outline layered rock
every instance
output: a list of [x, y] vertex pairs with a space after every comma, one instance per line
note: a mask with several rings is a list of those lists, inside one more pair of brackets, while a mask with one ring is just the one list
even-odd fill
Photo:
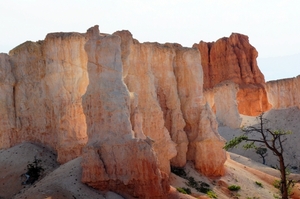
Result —
[[298, 77], [267, 82], [266, 87], [268, 95], [268, 99], [272, 105], [274, 109], [287, 108], [295, 106], [299, 108], [300, 108], [300, 93], [299, 89], [300, 83], [300, 76], [296, 76]]
[[[247, 36], [240, 34], [234, 33], [228, 38], [224, 37], [215, 42], [207, 43], [202, 41], [194, 46], [198, 48], [201, 54], [202, 65], [204, 73], [204, 89], [206, 90], [212, 88], [220, 83], [224, 81], [231, 81], [239, 85], [239, 90], [237, 95], [238, 109], [240, 114], [249, 115], [257, 115], [270, 109], [271, 107], [267, 100], [266, 92], [264, 86], [265, 82], [264, 77], [258, 67], [256, 59], [258, 54], [255, 48], [250, 44]], [[212, 108], [213, 104], [211, 104]]]

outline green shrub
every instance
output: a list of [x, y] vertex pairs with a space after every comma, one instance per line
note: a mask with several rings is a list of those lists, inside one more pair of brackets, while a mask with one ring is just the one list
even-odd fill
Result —
[[187, 194], [187, 193], [183, 188], [179, 187], [176, 188], [178, 192], [185, 194]]
[[186, 179], [187, 177], [187, 175], [184, 169], [183, 168], [171, 166], [171, 172], [181, 177]]
[[217, 195], [214, 191], [210, 190], [205, 194], [207, 194], [209, 198], [217, 198]]
[[280, 180], [276, 180], [273, 182], [273, 186], [278, 189], [280, 189], [281, 184]]
[[188, 188], [183, 187], [180, 187], [176, 188], [178, 192], [185, 194], [191, 194], [191, 190]]
[[27, 172], [25, 174], [26, 178], [27, 178], [25, 182], [22, 182], [22, 184], [32, 184], [37, 180], [38, 180], [41, 174], [44, 170], [40, 164], [41, 162], [41, 160], [36, 158], [37, 157], [34, 157], [34, 161], [33, 162], [28, 164], [27, 167]]
[[256, 183], [255, 181], [256, 185], [261, 186], [259, 187], [263, 188], [263, 186], [261, 182], [256, 181]]
[[196, 180], [192, 177], [188, 177], [188, 179], [187, 177], [188, 183], [186, 183], [187, 185], [193, 188], [197, 188], [199, 185], [197, 181], [194, 181]]
[[241, 189], [241, 187], [237, 185], [232, 185], [228, 186], [228, 189], [231, 191], [237, 191]]

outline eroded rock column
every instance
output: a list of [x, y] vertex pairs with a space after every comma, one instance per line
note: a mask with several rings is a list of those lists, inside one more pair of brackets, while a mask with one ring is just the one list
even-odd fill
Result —
[[82, 174], [82, 181], [87, 184], [95, 188], [102, 190], [112, 190], [126, 197], [151, 198], [162, 198], [168, 193], [169, 187], [167, 179], [167, 175], [159, 170], [157, 158], [152, 148], [152, 139], [136, 139], [130, 121], [130, 96], [126, 86], [123, 82], [122, 75], [121, 48], [121, 42], [120, 37], [113, 35], [103, 35], [99, 34], [98, 25], [88, 30], [87, 35], [89, 40], [86, 44], [85, 49], [88, 55], [88, 63], [89, 85], [83, 99], [84, 110], [86, 117], [88, 137], [89, 139], [87, 144], [83, 151]]

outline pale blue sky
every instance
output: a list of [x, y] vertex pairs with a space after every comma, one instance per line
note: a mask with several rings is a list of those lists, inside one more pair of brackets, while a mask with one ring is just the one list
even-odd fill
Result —
[[[50, 0], [0, 0], [0, 52], [7, 52], [27, 40], [35, 41], [44, 39], [48, 32], [84, 32], [91, 26], [98, 24], [101, 32], [110, 33], [125, 29], [130, 31], [136, 39], [142, 42], [146, 41], [163, 43], [168, 42], [175, 42], [190, 47], [201, 40], [206, 41], [214, 41], [224, 36], [228, 37], [232, 32], [236, 32], [248, 35], [251, 43], [259, 52], [259, 60], [263, 58], [293, 55], [300, 53], [300, 1], [259, 0], [209, 0], [205, 1], [201, 0], [121, 0]], [[283, 66], [284, 72], [279, 72], [277, 76], [267, 74], [273, 70], [271, 66], [259, 66], [268, 80], [300, 75], [300, 66]]]

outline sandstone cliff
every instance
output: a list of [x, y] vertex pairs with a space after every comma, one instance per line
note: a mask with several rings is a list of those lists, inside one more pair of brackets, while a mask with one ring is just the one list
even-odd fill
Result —
[[0, 148], [6, 148], [24, 141], [30, 141], [43, 144], [54, 149], [57, 153], [59, 162], [64, 163], [82, 155], [82, 181], [101, 190], [112, 190], [127, 197], [154, 198], [165, 197], [169, 189], [168, 177], [170, 172], [170, 163], [174, 166], [181, 167], [185, 165], [187, 160], [192, 160], [197, 170], [208, 176], [224, 175], [225, 152], [222, 148], [224, 141], [217, 132], [217, 123], [214, 114], [206, 103], [203, 93], [203, 73], [200, 54], [197, 48], [185, 48], [178, 44], [138, 43], [128, 31], [120, 31], [110, 35], [100, 33], [96, 25], [85, 33], [52, 33], [47, 35], [44, 41], [24, 43], [10, 51], [9, 56], [1, 53], [0, 60], [1, 77], [0, 88], [0, 109], [4, 116], [0, 118]]
[[[191, 160], [195, 161], [195, 168], [207, 175], [222, 175], [224, 171], [222, 166], [226, 158], [223, 150], [221, 149], [224, 141], [220, 137], [217, 132], [217, 125], [214, 117], [209, 107], [205, 105], [202, 86], [203, 82], [203, 75], [199, 53], [197, 49], [184, 48], [178, 44], [169, 44], [145, 43], [141, 44], [137, 41], [133, 39], [130, 33], [126, 31], [123, 31], [114, 33], [121, 37], [122, 41], [122, 58], [124, 66], [124, 81], [130, 91], [137, 94], [139, 102], [137, 108], [142, 115], [143, 130], [144, 134], [155, 140], [153, 146], [158, 155], [160, 166], [163, 171], [169, 172], [168, 162], [166, 162], [166, 157], [172, 158], [171, 162], [175, 166], [184, 166], [187, 160]], [[166, 141], [170, 134], [172, 141], [176, 143], [177, 155], [174, 152], [171, 141]], [[161, 150], [168, 145], [168, 150]], [[211, 150], [211, 154], [206, 152]]]
[[[228, 38], [224, 37], [215, 42], [207, 43], [202, 41], [194, 46], [198, 48], [201, 54], [202, 65], [204, 73], [204, 89], [207, 90], [211, 89], [224, 81], [231, 81], [235, 83], [239, 86], [236, 97], [238, 112], [241, 114], [255, 116], [272, 108], [268, 102], [265, 87], [265, 82], [264, 77], [258, 67], [256, 60], [258, 53], [254, 47], [250, 44], [247, 36], [240, 34], [234, 33]], [[212, 108], [215, 105], [210, 104]]]
[[266, 87], [268, 95], [268, 99], [272, 105], [275, 109], [287, 108], [296, 106], [296, 107], [300, 108], [300, 93], [299, 89], [300, 83], [300, 76], [296, 76], [298, 77], [267, 82]]
[[56, 149], [58, 156], [58, 162], [64, 163], [80, 155], [81, 149], [87, 141], [85, 116], [83, 112], [81, 98], [84, 93], [89, 82], [86, 69], [87, 56], [84, 49], [85, 39], [84, 35], [76, 33], [62, 33], [58, 34], [48, 34], [43, 42], [26, 42], [10, 51], [10, 59], [16, 83], [14, 87], [14, 94], [13, 98], [15, 106], [15, 119], [16, 123], [15, 132], [10, 135], [10, 145], [25, 141], [32, 141], [42, 143]]

